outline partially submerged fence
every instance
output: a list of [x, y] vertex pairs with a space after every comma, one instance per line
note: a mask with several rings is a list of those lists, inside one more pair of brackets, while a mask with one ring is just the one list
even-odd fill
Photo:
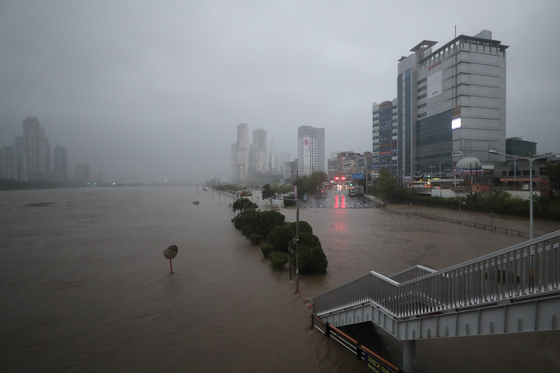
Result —
[[[462, 225], [503, 233], [517, 236], [530, 238], [530, 233], [512, 229], [506, 228], [498, 227], [492, 224], [487, 224], [467, 221], [459, 219], [444, 217], [436, 215], [418, 212], [414, 212], [400, 211], [390, 209], [385, 206], [384, 211], [394, 214], [405, 215], [409, 215], [418, 216], [430, 219], [443, 221], [452, 223]], [[538, 237], [539, 235], [534, 234], [534, 237]]]
[[312, 328], [313, 327], [318, 330], [326, 336], [333, 339], [338, 342], [350, 351], [356, 355], [358, 360], [364, 361], [367, 366], [375, 372], [392, 373], [404, 373], [404, 371], [381, 357], [344, 333], [337, 328], [323, 321], [315, 315], [311, 315]]

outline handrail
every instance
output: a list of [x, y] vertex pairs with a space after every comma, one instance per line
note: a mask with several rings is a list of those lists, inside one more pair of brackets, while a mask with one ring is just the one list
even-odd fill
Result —
[[412, 267], [388, 277], [379, 274], [373, 271], [327, 292], [320, 294], [313, 299], [314, 311], [319, 315], [350, 307], [371, 303], [396, 319], [400, 319], [424, 315], [436, 312], [454, 312], [461, 308], [475, 306], [479, 307], [501, 301], [545, 293], [560, 293], [560, 230], [531, 240], [437, 271], [421, 266]]

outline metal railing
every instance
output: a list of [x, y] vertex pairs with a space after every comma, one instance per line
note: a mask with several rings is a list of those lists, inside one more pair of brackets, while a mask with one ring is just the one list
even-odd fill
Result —
[[378, 372], [393, 373], [404, 373], [400, 368], [386, 360], [341, 331], [341, 330], [323, 321], [315, 315], [311, 315], [312, 327], [323, 333], [327, 337], [333, 339], [350, 351], [356, 355], [358, 360], [364, 361], [368, 368]]
[[[444, 217], [425, 213], [417, 212], [406, 212], [394, 210], [385, 207], [384, 211], [394, 214], [405, 215], [410, 215], [424, 217], [430, 219], [443, 221], [487, 230], [513, 235], [521, 237], [525, 237], [529, 238], [530, 234], [527, 232], [506, 228], [496, 226], [492, 224], [488, 224], [473, 222], [468, 221], [459, 219]], [[533, 235], [536, 237], [537, 235]]]
[[317, 296], [313, 300], [314, 312], [319, 315], [350, 307], [371, 303], [396, 319], [404, 319], [414, 316], [427, 316], [431, 314], [492, 305], [499, 301], [507, 300], [513, 302], [537, 295], [560, 295], [560, 230], [529, 241], [438, 271], [433, 271], [424, 267], [416, 266], [400, 272], [390, 277], [386, 277], [373, 271], [341, 286]]
[[399, 282], [403, 282], [417, 278], [427, 274], [437, 272], [434, 270], [420, 265], [416, 265], [392, 275], [390, 278], [395, 281]]

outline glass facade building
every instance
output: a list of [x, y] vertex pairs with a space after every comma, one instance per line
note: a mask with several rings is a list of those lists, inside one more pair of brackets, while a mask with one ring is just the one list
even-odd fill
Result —
[[395, 176], [397, 173], [398, 148], [397, 137], [397, 109], [398, 111], [397, 99], [390, 101], [385, 101], [380, 104], [374, 103], [372, 107], [372, 170], [375, 174], [383, 167], [391, 171]]
[[506, 149], [505, 133], [506, 123], [506, 46], [493, 39], [490, 31], [485, 30], [474, 36], [460, 35], [436, 50], [432, 49], [438, 42], [425, 40], [410, 50], [414, 53], [399, 60], [397, 82], [398, 120], [398, 176], [408, 181], [415, 176], [430, 174], [431, 170], [442, 169], [442, 177], [452, 177], [455, 163], [467, 156], [474, 156], [481, 161], [483, 169], [492, 170], [496, 164], [504, 160], [503, 156], [488, 154], [489, 149], [504, 153]]
[[536, 156], [536, 151], [537, 143], [535, 142], [523, 140], [522, 138], [517, 137], [514, 137], [506, 139], [506, 153], [512, 155], [529, 157], [527, 156]]

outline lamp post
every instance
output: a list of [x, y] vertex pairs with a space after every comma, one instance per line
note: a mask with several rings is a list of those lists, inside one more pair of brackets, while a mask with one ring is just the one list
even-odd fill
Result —
[[[496, 155], [502, 155], [508, 157], [529, 161], [530, 189], [530, 198], [529, 196], [530, 204], [530, 239], [533, 240], [533, 184], [532, 169], [533, 161], [537, 159], [547, 158], [553, 156], [560, 154], [560, 153], [546, 155], [540, 156], [528, 157], [524, 157], [501, 153], [495, 150], [489, 150], [488, 153]], [[514, 170], [515, 175], [517, 170]]]

